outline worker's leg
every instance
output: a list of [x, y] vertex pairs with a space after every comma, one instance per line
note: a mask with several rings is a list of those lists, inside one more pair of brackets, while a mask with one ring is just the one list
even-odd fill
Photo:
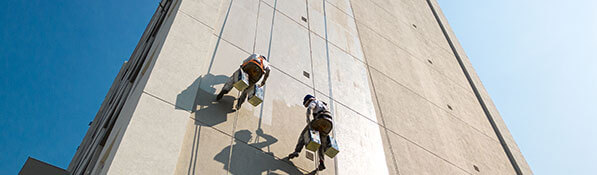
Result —
[[303, 137], [304, 135], [308, 130], [308, 126], [305, 126], [305, 127], [300, 134], [298, 138], [297, 144], [295, 148], [295, 151], [289, 155], [289, 157], [290, 159], [298, 156], [298, 155], [302, 150], [305, 144], [304, 141]]
[[321, 170], [325, 169], [326, 168], [324, 162], [324, 157], [325, 159], [324, 153], [328, 146], [328, 136], [324, 134], [320, 135], [321, 142], [321, 146], [320, 146], [318, 151], [319, 163], [318, 169]]
[[239, 110], [242, 105], [247, 97], [248, 93], [254, 89], [254, 84], [249, 84], [249, 87], [245, 88], [245, 90], [243, 90], [239, 98], [238, 99], [236, 106], [236, 109]]
[[219, 100], [233, 88], [233, 85], [234, 81], [236, 75], [237, 77], [238, 70], [237, 71], [233, 73], [233, 74], [227, 81], [224, 85], [222, 89], [219, 93], [216, 99]]

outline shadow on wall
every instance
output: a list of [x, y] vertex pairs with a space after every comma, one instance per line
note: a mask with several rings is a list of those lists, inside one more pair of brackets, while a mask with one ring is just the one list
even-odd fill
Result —
[[[250, 175], [267, 174], [303, 174], [293, 163], [287, 160], [287, 158], [280, 159], [276, 159], [272, 152], [264, 152], [260, 150], [279, 141], [274, 137], [265, 133], [260, 129], [256, 131], [256, 135], [265, 139], [263, 142], [251, 143], [252, 137], [252, 133], [248, 130], [243, 130], [235, 132], [235, 144], [225, 148], [213, 158], [224, 165], [224, 169], [233, 174], [245, 174]], [[232, 150], [232, 154], [230, 154]]]
[[[199, 139], [201, 127], [206, 126], [212, 127], [228, 121], [228, 114], [234, 112], [233, 107], [235, 98], [232, 96], [225, 96], [219, 102], [215, 100], [216, 94], [220, 90], [213, 87], [217, 85], [223, 84], [227, 81], [229, 77], [224, 75], [219, 75], [207, 74], [198, 78], [177, 96], [176, 105], [176, 109], [185, 110], [189, 111], [193, 113], [195, 127], [193, 137], [192, 147], [190, 150], [190, 160], [188, 167], [187, 174], [193, 174], [198, 170], [196, 167], [198, 152]], [[224, 147], [213, 159], [222, 164], [224, 169], [232, 174], [245, 174], [249, 175], [266, 174], [303, 174], [295, 165], [286, 158], [281, 159], [277, 159], [272, 152], [266, 152], [261, 150], [270, 146], [279, 140], [274, 137], [265, 133], [259, 128], [255, 133], [257, 137], [261, 137], [261, 142], [253, 140], [253, 133], [248, 130], [237, 131], [234, 135], [235, 139], [235, 143], [231, 146]]]
[[186, 110], [193, 113], [193, 117], [196, 121], [194, 124], [204, 126], [213, 126], [227, 121], [227, 114], [234, 112], [233, 105], [235, 98], [231, 96], [224, 96], [219, 102], [215, 100], [215, 93], [220, 90], [213, 87], [225, 83], [229, 77], [224, 75], [214, 75], [210, 73], [198, 78], [188, 87], [179, 94], [177, 96], [176, 105], [176, 109]]

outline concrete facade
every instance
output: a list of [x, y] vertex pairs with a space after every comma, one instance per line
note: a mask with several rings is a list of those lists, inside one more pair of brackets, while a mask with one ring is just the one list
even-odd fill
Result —
[[[89, 130], [67, 170], [75, 174], [303, 174], [307, 173], [328, 174], [533, 174], [440, 10], [436, 0], [163, 0], [158, 8], [129, 61], [124, 63]], [[309, 159], [306, 151], [290, 161], [283, 159], [293, 151], [300, 132], [306, 124], [302, 99], [307, 94], [312, 94], [328, 103], [334, 116], [335, 128], [333, 133], [341, 150], [336, 158], [324, 160], [328, 169], [314, 173], [318, 161]], [[231, 110], [240, 92], [233, 90], [218, 103], [214, 99], [227, 79], [250, 53], [259, 53], [267, 56], [273, 69], [266, 85], [264, 102], [255, 108], [247, 102], [237, 111]]]

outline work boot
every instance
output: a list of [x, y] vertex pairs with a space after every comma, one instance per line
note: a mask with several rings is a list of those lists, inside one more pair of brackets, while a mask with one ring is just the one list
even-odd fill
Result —
[[324, 170], [326, 168], [323, 161], [321, 159], [318, 167], [318, 169], [319, 171]]
[[290, 159], [294, 158], [299, 156], [299, 153], [298, 152], [294, 152], [288, 155], [289, 160]]

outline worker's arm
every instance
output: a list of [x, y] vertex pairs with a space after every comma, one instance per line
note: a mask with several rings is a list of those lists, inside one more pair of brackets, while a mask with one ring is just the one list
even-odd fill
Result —
[[279, 140], [274, 137], [270, 135], [263, 133], [263, 131], [260, 127], [256, 132], [257, 135], [264, 138], [266, 140], [263, 142], [256, 143], [250, 144], [253, 146], [258, 148], [262, 148], [268, 146], [277, 142]]
[[308, 106], [307, 108], [306, 115], [307, 123], [310, 123], [311, 119], [310, 121], [310, 115], [311, 115], [313, 110], [315, 106], [315, 105], [316, 104], [311, 102]]
[[266, 82], [267, 78], [268, 79], [270, 73], [270, 69], [269, 66], [266, 70], [265, 68], [265, 74], [262, 81], [261, 86], [264, 86]]

